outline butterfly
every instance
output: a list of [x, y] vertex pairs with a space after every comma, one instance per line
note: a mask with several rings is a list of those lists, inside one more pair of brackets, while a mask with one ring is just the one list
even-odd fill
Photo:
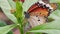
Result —
[[57, 9], [57, 4], [55, 3], [50, 3], [49, 0], [40, 0], [38, 1], [29, 8], [27, 12], [25, 12], [25, 17], [28, 18], [29, 23], [33, 26], [32, 27], [42, 24], [46, 22], [48, 17], [53, 11]]

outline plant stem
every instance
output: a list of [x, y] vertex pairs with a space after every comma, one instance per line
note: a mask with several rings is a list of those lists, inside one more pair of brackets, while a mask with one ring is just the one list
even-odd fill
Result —
[[20, 34], [24, 34], [23, 27], [21, 24], [19, 27]]

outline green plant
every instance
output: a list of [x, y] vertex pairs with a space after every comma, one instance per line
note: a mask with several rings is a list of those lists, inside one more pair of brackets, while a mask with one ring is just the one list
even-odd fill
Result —
[[[0, 7], [3, 11], [6, 16], [12, 21], [14, 22], [14, 24], [3, 26], [5, 27], [0, 27], [0, 34], [5, 34], [6, 34], [14, 28], [18, 26], [18, 27], [20, 30], [21, 34], [25, 34], [23, 33], [24, 31], [23, 30], [23, 26], [24, 14], [23, 15], [24, 11], [27, 11], [30, 6], [34, 3], [38, 1], [39, 0], [25, 0], [25, 2], [24, 3], [17, 1], [16, 3], [11, 0], [0, 0]], [[49, 18], [54, 19], [53, 21], [42, 25], [40, 25], [31, 29], [31, 30], [26, 33], [28, 34], [30, 32], [34, 32], [35, 34], [41, 34], [43, 32], [43, 33], [54, 34], [60, 34], [60, 22], [59, 24], [60, 20], [60, 14], [59, 16], [60, 12], [59, 13], [60, 9], [59, 7], [57, 10], [52, 13], [49, 17]], [[59, 2], [60, 0], [52, 0], [54, 1], [50, 0], [52, 2], [57, 2], [58, 5], [59, 3], [58, 7], [60, 6], [60, 2]], [[12, 9], [16, 9], [16, 13], [15, 11], [12, 15], [10, 11], [10, 10]], [[4, 32], [5, 33], [3, 33], [3, 32]], [[35, 33], [35, 32], [36, 32], [37, 33]], [[40, 32], [41, 32], [41, 33], [40, 33]]]

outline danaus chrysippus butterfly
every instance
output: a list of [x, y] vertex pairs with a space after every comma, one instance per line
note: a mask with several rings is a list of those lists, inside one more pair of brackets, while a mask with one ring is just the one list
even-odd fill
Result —
[[49, 1], [47, 0], [39, 0], [38, 2], [34, 4], [29, 8], [27, 12], [25, 12], [25, 16], [29, 19], [28, 20], [32, 27], [37, 26], [35, 25], [39, 25], [45, 23], [47, 19], [51, 12], [55, 10], [57, 8], [57, 4], [55, 3], [49, 3]]

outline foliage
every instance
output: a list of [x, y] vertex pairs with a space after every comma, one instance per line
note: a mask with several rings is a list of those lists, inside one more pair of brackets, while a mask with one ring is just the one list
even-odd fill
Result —
[[0, 27], [0, 34], [6, 34], [12, 29], [17, 26], [13, 24], [14, 25], [9, 25], [2, 27]]
[[[0, 27], [6, 26], [7, 25], [4, 21], [0, 20]], [[12, 33], [14, 32], [10, 31], [6, 34], [14, 34]]]
[[[0, 34], [7, 34], [9, 31], [11, 31], [13, 28], [18, 26], [19, 29], [20, 29], [21, 34], [24, 34], [24, 31], [23, 31], [23, 24], [22, 23], [23, 23], [23, 19], [24, 19], [24, 11], [27, 11], [30, 6], [39, 0], [25, 0], [25, 2], [23, 3], [18, 1], [15, 2], [11, 0], [0, 0], [0, 7], [3, 11], [5, 15], [8, 17], [10, 20], [14, 22], [14, 24], [4, 26], [0, 27]], [[48, 34], [60, 34], [60, 2], [59, 2], [60, 0], [50, 0], [51, 2], [56, 2], [58, 5], [59, 8], [57, 8], [57, 10], [52, 13], [51, 14], [48, 18], [55, 19], [50, 22], [47, 23], [45, 24], [42, 24], [42, 25], [37, 26], [31, 29], [31, 30], [28, 32], [27, 33], [29, 33], [29, 32], [34, 32], [35, 34], [38, 34], [39, 33], [41, 34], [41, 33], [48, 33]], [[11, 12], [12, 9], [15, 9], [16, 11], [13, 14]], [[7, 30], [7, 29], [9, 29]], [[3, 33], [4, 32], [4, 33]], [[41, 32], [41, 33], [40, 32]]]

